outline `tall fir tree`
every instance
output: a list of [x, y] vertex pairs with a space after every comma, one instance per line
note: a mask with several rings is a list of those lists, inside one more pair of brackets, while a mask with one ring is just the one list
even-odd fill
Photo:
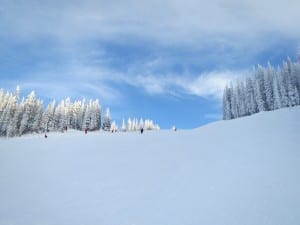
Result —
[[110, 111], [108, 107], [106, 110], [106, 113], [103, 120], [103, 124], [102, 129], [105, 131], [110, 131], [111, 125], [111, 120]]

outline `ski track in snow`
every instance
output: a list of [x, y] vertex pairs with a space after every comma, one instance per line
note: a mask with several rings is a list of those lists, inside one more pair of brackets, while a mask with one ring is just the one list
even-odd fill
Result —
[[65, 133], [49, 133], [47, 140], [41, 135], [30, 135], [12, 139], [0, 138], [0, 225], [167, 225], [251, 225], [256, 224], [271, 225], [300, 225], [300, 138], [300, 107], [293, 107], [270, 112], [265, 112], [230, 121], [220, 121], [194, 130], [164, 131], [146, 131], [142, 136], [139, 132], [131, 133], [110, 133], [96, 132], [85, 135], [84, 132], [72, 131]]

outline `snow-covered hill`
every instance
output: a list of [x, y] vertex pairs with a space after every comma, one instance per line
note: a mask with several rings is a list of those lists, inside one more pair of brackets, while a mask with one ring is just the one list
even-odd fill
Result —
[[255, 224], [290, 225], [300, 225], [300, 119], [300, 107], [295, 107], [257, 114], [252, 116], [230, 121], [221, 121], [194, 130], [182, 131], [162, 131], [138, 133], [105, 133], [101, 132], [84, 134], [84, 132], [50, 133], [47, 139], [40, 135], [9, 139], [0, 138], [0, 225], [200, 225], [251, 225]]

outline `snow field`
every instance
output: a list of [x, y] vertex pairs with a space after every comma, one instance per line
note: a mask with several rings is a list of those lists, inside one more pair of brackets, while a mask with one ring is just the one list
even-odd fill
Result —
[[0, 225], [92, 225], [96, 224], [111, 225], [197, 225], [201, 224], [214, 225], [244, 225], [261, 224], [296, 225], [300, 223], [300, 182], [299, 178], [300, 164], [300, 124], [299, 120], [300, 106], [271, 112], [265, 112], [234, 120], [217, 122], [197, 129], [184, 131], [154, 131], [141, 133], [110, 133], [96, 132], [85, 135], [84, 132], [73, 131], [65, 133], [50, 133], [46, 140], [42, 134], [9, 139], [0, 138]]

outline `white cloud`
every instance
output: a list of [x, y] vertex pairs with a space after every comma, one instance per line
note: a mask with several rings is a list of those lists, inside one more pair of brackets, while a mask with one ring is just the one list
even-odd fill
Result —
[[180, 96], [186, 94], [188, 94], [206, 98], [211, 97], [219, 100], [222, 97], [225, 85], [231, 81], [235, 79], [239, 78], [248, 73], [245, 71], [218, 71], [216, 72], [204, 73], [197, 76], [197, 77], [173, 75], [162, 76], [160, 75], [152, 76], [154, 75], [148, 75], [144, 76], [140, 75], [131, 79], [124, 80], [129, 84], [136, 87], [144, 89], [147, 93], [160, 95], [161, 94], [168, 94], [176, 96]]
[[255, 0], [246, 0], [242, 1], [232, 0], [215, 0], [209, 1], [189, 0], [185, 1], [175, 0], [162, 0], [144, 1], [136, 0], [120, 1], [116, 0], [108, 1], [87, 0], [83, 1], [60, 1], [56, 0], [42, 1], [29, 0], [16, 3], [12, 1], [2, 1], [0, 8], [0, 23], [3, 28], [0, 32], [26, 37], [35, 36], [51, 36], [63, 40], [67, 40], [112, 39], [118, 39], [127, 35], [155, 39], [165, 43], [176, 42], [187, 42], [191, 41], [195, 44], [205, 37], [217, 37], [231, 35], [241, 38], [257, 37], [257, 34], [274, 33], [279, 33], [298, 38], [300, 34], [296, 21], [300, 21], [300, 16], [299, 12], [300, 4], [299, 0], [291, 0], [287, 2], [283, 0], [274, 1], [270, 0], [259, 1]]
[[6, 89], [14, 89], [16, 85], [20, 85], [21, 90], [23, 94], [33, 90], [36, 91], [37, 95], [43, 99], [54, 99], [59, 100], [68, 97], [72, 97], [72, 99], [93, 98], [98, 98], [102, 102], [107, 102], [114, 104], [122, 100], [122, 96], [118, 90], [114, 88], [108, 83], [114, 76], [112, 72], [110, 74], [108, 71], [77, 65], [78, 66], [65, 69], [64, 70], [46, 71], [38, 71], [34, 73], [31, 73], [24, 77], [2, 81], [2, 86]]
[[36, 82], [24, 81], [20, 86], [22, 90], [27, 92], [31, 90], [36, 91], [37, 95], [43, 99], [48, 99], [48, 98], [61, 100], [59, 99], [65, 98], [69, 96], [73, 99], [92, 98], [98, 98], [104, 102], [113, 102], [120, 98], [118, 91], [117, 91], [106, 85], [101, 84], [95, 85], [91, 83], [86, 83], [82, 84], [78, 83], [67, 84], [59, 82], [46, 82], [39, 81], [41, 82]]
[[[174, 74], [170, 75], [157, 74], [153, 75], [141, 75], [118, 73], [108, 70], [77, 65], [75, 68], [69, 68], [65, 71], [45, 72], [41, 71], [34, 74], [30, 74], [27, 78], [19, 79], [14, 83], [12, 79], [8, 82], [3, 81], [4, 88], [7, 86], [14, 89], [13, 85], [20, 84], [22, 90], [30, 91], [34, 90], [43, 98], [53, 98], [58, 99], [70, 96], [76, 98], [94, 98], [96, 95], [101, 101], [113, 104], [121, 101], [123, 97], [126, 98], [117, 87], [122, 88], [126, 91], [126, 85], [139, 89], [150, 95], [171, 95], [177, 97], [181, 97], [187, 94], [207, 98], [221, 99], [225, 85], [233, 80], [248, 74], [246, 71], [216, 71], [207, 73], [203, 73], [196, 76], [187, 74], [183, 75]], [[5, 83], [10, 84], [5, 86]]]
[[198, 96], [207, 97], [213, 97], [219, 99], [222, 97], [224, 89], [226, 84], [229, 84], [229, 82], [242, 76], [246, 74], [245, 73], [244, 71], [237, 72], [229, 71], [223, 71], [219, 72], [212, 72], [198, 76], [195, 80], [189, 83], [184, 85], [184, 88], [190, 93]]

